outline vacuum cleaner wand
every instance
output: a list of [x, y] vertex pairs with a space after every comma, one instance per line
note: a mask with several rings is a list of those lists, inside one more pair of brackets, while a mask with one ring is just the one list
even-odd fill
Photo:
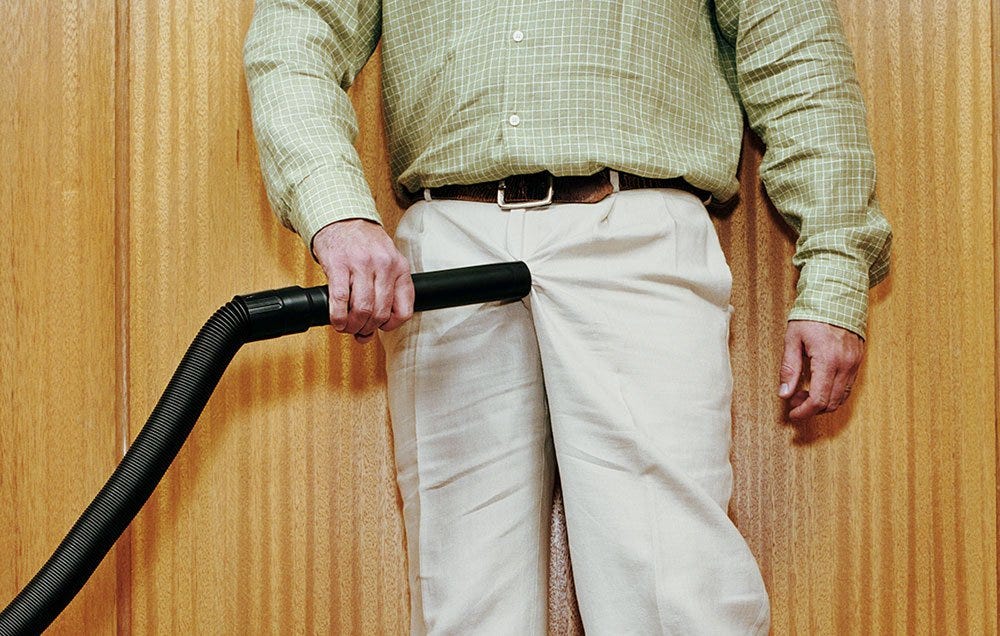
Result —
[[[292, 287], [238, 296], [214, 313], [193, 340], [152, 413], [109, 479], [38, 573], [0, 614], [0, 636], [38, 634], [45, 630], [77, 594], [152, 493], [186, 439], [230, 361], [244, 343], [305, 331], [311, 327], [329, 324], [327, 287]], [[414, 274], [415, 312], [485, 302], [521, 299], [529, 293], [531, 284], [530, 272], [523, 262], [510, 262]]]
[[[530, 291], [530, 273], [524, 262], [508, 262], [413, 274], [413, 281], [415, 293], [414, 308], [416, 312], [487, 302], [521, 299]], [[325, 285], [305, 289], [295, 286], [239, 296], [244, 302], [250, 314], [250, 333], [247, 341], [262, 340], [305, 331], [310, 327], [329, 325], [328, 289]]]

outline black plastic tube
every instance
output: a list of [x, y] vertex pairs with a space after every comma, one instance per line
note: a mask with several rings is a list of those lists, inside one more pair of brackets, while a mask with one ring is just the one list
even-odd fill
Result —
[[523, 298], [529, 293], [531, 285], [531, 274], [526, 264], [522, 262], [509, 262], [422, 273], [413, 276], [415, 292], [415, 311], [422, 311], [501, 300], [510, 300]]
[[[75, 597], [121, 534], [144, 505], [184, 443], [231, 360], [244, 343], [302, 332], [313, 326], [328, 324], [328, 299], [326, 287], [289, 288], [238, 296], [215, 312], [193, 340], [149, 418], [108, 480], [45, 564], [0, 614], [0, 636], [21, 636], [41, 633]], [[413, 275], [416, 311], [483, 302], [523, 298], [530, 289], [530, 273], [525, 263], [504, 263]]]
[[201, 329], [190, 346], [146, 423], [107, 482], [77, 521], [49, 559], [0, 616], [0, 633], [4, 636], [36, 634], [44, 630], [76, 595], [118, 538], [147, 500], [181, 447], [226, 368], [245, 339], [248, 328], [248, 312], [242, 303], [233, 301], [220, 308]]

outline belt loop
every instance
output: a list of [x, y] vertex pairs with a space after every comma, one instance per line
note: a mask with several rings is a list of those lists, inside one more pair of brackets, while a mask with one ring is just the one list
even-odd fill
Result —
[[430, 188], [425, 187], [424, 189], [423, 187], [423, 196], [424, 200], [428, 202], [432, 200]]
[[617, 193], [620, 191], [619, 172], [613, 169], [609, 169], [609, 179], [612, 186], [612, 193]]

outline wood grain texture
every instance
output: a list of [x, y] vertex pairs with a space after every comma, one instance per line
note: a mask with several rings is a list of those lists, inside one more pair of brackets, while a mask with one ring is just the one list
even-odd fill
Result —
[[[1000, 534], [1000, 63], [996, 62], [1000, 54], [1000, 0], [991, 0], [992, 14], [992, 53], [993, 107], [992, 111], [993, 131], [993, 170], [994, 182], [993, 205], [994, 246], [993, 263], [994, 281], [995, 349], [994, 354], [996, 391], [995, 402], [997, 413], [997, 427], [996, 448], [998, 457], [997, 476], [997, 527]], [[998, 588], [1000, 588], [1000, 540], [998, 540], [997, 551], [997, 572]], [[998, 606], [1000, 606], [1000, 589], [998, 589]]]
[[[793, 239], [767, 204], [754, 177], [761, 149], [747, 142], [742, 207], [719, 225], [736, 277], [733, 349], [737, 383], [733, 456], [738, 478], [732, 513], [761, 561], [774, 603], [774, 633], [973, 632], [995, 630], [996, 586], [994, 413], [993, 382], [992, 278], [990, 33], [959, 16], [987, 14], [980, 4], [844, 2], [842, 7], [868, 103], [881, 173], [880, 195], [896, 230], [895, 275], [874, 294], [868, 363], [850, 410], [795, 430], [786, 425], [774, 388], [784, 320], [795, 286], [789, 263]], [[195, 437], [186, 470], [223, 472], [177, 483], [163, 505], [198, 504], [197, 491], [231, 497], [241, 478], [225, 484], [228, 462], [243, 476], [251, 464], [234, 449], [253, 447], [267, 466], [235, 500], [248, 510], [225, 524], [244, 534], [212, 549], [250, 561], [269, 575], [243, 592], [244, 627], [269, 632], [276, 624], [404, 631], [406, 610], [398, 512], [387, 501], [367, 509], [374, 527], [391, 530], [389, 543], [366, 544], [350, 523], [330, 533], [330, 521], [359, 504], [358, 490], [339, 481], [346, 474], [360, 476], [366, 464], [381, 471], [376, 497], [394, 491], [381, 385], [381, 360], [346, 343], [309, 334], [329, 349], [303, 363], [291, 343], [272, 344], [275, 360], [262, 354], [252, 364], [296, 370], [264, 383], [248, 359], [234, 382], [256, 387], [245, 393], [244, 412], [255, 430], [229, 434], [221, 441]], [[193, 35], [200, 19], [226, 26], [224, 12], [207, 17], [190, 4], [147, 17], [145, 43], [159, 39], [164, 47], [136, 62], [147, 88], [133, 95], [137, 110], [149, 112], [147, 140], [160, 133], [163, 145], [134, 150], [135, 174], [150, 170], [143, 193], [185, 183], [175, 195], [199, 201], [197, 178], [219, 187], [232, 178], [217, 174], [231, 158], [209, 163], [199, 140], [226, 111], [237, 130], [249, 131], [232, 106], [200, 110], [174, 94], [203, 95], [199, 86], [242, 96], [226, 68], [205, 80], [192, 53], [170, 45], [187, 41], [205, 57], [226, 55], [225, 28]], [[245, 225], [219, 208], [203, 221], [171, 220], [171, 211], [205, 207], [161, 195], [135, 206], [153, 212], [157, 231], [139, 230], [135, 245], [153, 267], [208, 288], [229, 278], [239, 246], [274, 264], [292, 281], [317, 274], [294, 239], [281, 231], [264, 208], [253, 162], [238, 163], [236, 180], [257, 190], [255, 222]], [[183, 528], [184, 536], [138, 538], [137, 552], [155, 551], [154, 567], [172, 566], [137, 587], [137, 597], [170, 587], [162, 576], [203, 578], [226, 568], [212, 561], [184, 565], [177, 551], [200, 552], [198, 514], [164, 507], [149, 527]], [[352, 91], [363, 130], [358, 144], [380, 208], [392, 224], [400, 212], [389, 189], [377, 94], [377, 67], [368, 68]], [[265, 445], [256, 429], [324, 410], [354, 414], [376, 435], [361, 445], [336, 436], [338, 416], [323, 420], [327, 434], [282, 430], [277, 447]], [[190, 624], [177, 623], [200, 603], [191, 581], [170, 581], [189, 607], [168, 610], [167, 622], [146, 599], [147, 624], [207, 630], [203, 609]], [[366, 578], [361, 571], [377, 552], [399, 579]], [[302, 526], [286, 527], [287, 502], [304, 497]], [[293, 580], [299, 576], [328, 582], [305, 584], [317, 599], [305, 607]], [[259, 261], [236, 270], [231, 285], [268, 271]], [[365, 591], [380, 589], [386, 600], [376, 612], [364, 613]], [[237, 246], [208, 230], [223, 217], [222, 228], [241, 228]], [[218, 398], [209, 428], [225, 430], [227, 406]], [[167, 22], [183, 26], [173, 41], [150, 37]], [[176, 254], [167, 239], [193, 233], [195, 244]], [[566, 606], [555, 623], [572, 630], [572, 599], [562, 591]], [[305, 494], [296, 491], [303, 460], [313, 483]], [[199, 267], [177, 261], [213, 262], [211, 278], [200, 283]], [[289, 538], [291, 545], [273, 544], [275, 532]], [[315, 444], [338, 439], [336, 452]], [[163, 276], [144, 285], [153, 290], [169, 278]], [[146, 298], [162, 312], [167, 299]], [[171, 77], [158, 89], [148, 77]], [[149, 359], [173, 358], [158, 350]], [[210, 515], [228, 514], [224, 503]], [[182, 230], [163, 223], [191, 223]], [[295, 565], [299, 553], [310, 566]]]
[[787, 425], [776, 391], [785, 313], [793, 298], [794, 278], [788, 264], [792, 243], [754, 181], [761, 150], [752, 145], [744, 155], [742, 208], [719, 226], [736, 278], [733, 348], [736, 381], [734, 455], [737, 481], [732, 513], [762, 565], [772, 598], [774, 633], [847, 634], [877, 633], [996, 634], [996, 486], [993, 204], [993, 155], [990, 6], [973, 0], [870, 1], [842, 0], [840, 4], [865, 95], [880, 174], [879, 196], [895, 231], [893, 275], [874, 292], [867, 359], [849, 409], [797, 429]]
[[[42, 565], [113, 469], [115, 462], [114, 124], [114, 4], [109, 1], [54, 3], [0, 2], [0, 194], [0, 556], [0, 608], [5, 605]], [[100, 566], [89, 584], [53, 625], [51, 633], [107, 634], [114, 631], [115, 575], [113, 555]]]
[[[409, 623], [403, 536], [395, 485], [384, 394], [384, 363], [377, 346], [362, 347], [326, 329], [247, 347], [237, 356], [187, 444], [133, 529], [133, 589], [131, 622], [134, 633], [377, 633], [398, 631]], [[284, 230], [268, 210], [255, 154], [241, 63], [241, 49], [252, 3], [134, 1], [131, 8], [131, 287], [131, 399], [133, 432], [137, 431], [194, 333], [214, 309], [238, 293], [298, 284], [319, 285], [323, 276], [298, 238]], [[366, 133], [359, 140], [381, 209], [393, 205], [385, 168], [372, 162], [382, 151], [377, 79], [368, 74], [353, 91]]]
[[[790, 236], [755, 182], [762, 149], [748, 138], [742, 169], [742, 205], [717, 225], [734, 272], [734, 517], [762, 566], [772, 598], [775, 634], [997, 633], [997, 314], [998, 96], [997, 0], [839, 0], [867, 102], [880, 173], [879, 195], [895, 230], [894, 273], [874, 294], [867, 360], [849, 409], [799, 428], [788, 425], [775, 395], [784, 321], [794, 290]], [[2, 3], [0, 105], [0, 185], [0, 553], [14, 556], [0, 572], [0, 604], [31, 576], [106, 477], [117, 455], [115, 406], [132, 435], [137, 433], [191, 338], [214, 309], [239, 292], [324, 281], [299, 239], [281, 228], [267, 208], [254, 148], [239, 57], [253, 2], [119, 0], [117, 33], [114, 2]], [[250, 346], [239, 354], [178, 460], [132, 530], [131, 557], [105, 564], [56, 625], [55, 633], [110, 633], [187, 633], [406, 633], [408, 621], [404, 539], [394, 478], [381, 352], [319, 329], [307, 334]], [[378, 206], [392, 229], [401, 212], [389, 186], [376, 62], [364, 69], [351, 92], [361, 123], [358, 145]], [[580, 633], [570, 589], [556, 587], [553, 633]], [[558, 518], [554, 528], [557, 565], [566, 554]]]
[[[114, 143], [115, 165], [115, 278], [116, 384], [115, 388], [116, 446], [123, 457], [127, 451], [131, 438], [129, 414], [129, 327], [131, 296], [130, 265], [130, 151], [131, 131], [129, 113], [129, 49], [131, 40], [129, 26], [129, 0], [115, 0], [115, 128]], [[116, 633], [131, 634], [132, 545], [131, 530], [127, 527], [117, 543], [115, 553], [116, 585]]]

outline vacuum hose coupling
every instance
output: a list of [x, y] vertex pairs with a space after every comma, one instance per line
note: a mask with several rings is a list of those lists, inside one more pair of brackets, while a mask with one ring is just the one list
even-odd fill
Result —
[[[199, 331], [149, 417], [109, 479], [41, 569], [0, 614], [0, 636], [31, 636], [41, 633], [72, 600], [155, 489], [190, 432], [229, 363], [243, 344], [299, 332], [329, 323], [328, 291], [325, 286], [308, 288], [292, 287], [238, 296], [215, 312]], [[522, 299], [531, 289], [531, 276], [525, 263], [503, 263], [413, 274], [415, 311], [494, 301]]]
[[[532, 275], [524, 262], [506, 262], [413, 274], [415, 312], [494, 301], [506, 301], [520, 299], [529, 294]], [[294, 286], [236, 296], [233, 300], [237, 303], [242, 302], [249, 315], [247, 342], [263, 340], [306, 331], [311, 327], [329, 324], [328, 288], [324, 286], [305, 288]]]
[[248, 311], [248, 327], [247, 342], [263, 340], [305, 331], [314, 326], [320, 326], [329, 323], [328, 292], [325, 287], [305, 288], [294, 286], [236, 296], [234, 302], [242, 302]]

